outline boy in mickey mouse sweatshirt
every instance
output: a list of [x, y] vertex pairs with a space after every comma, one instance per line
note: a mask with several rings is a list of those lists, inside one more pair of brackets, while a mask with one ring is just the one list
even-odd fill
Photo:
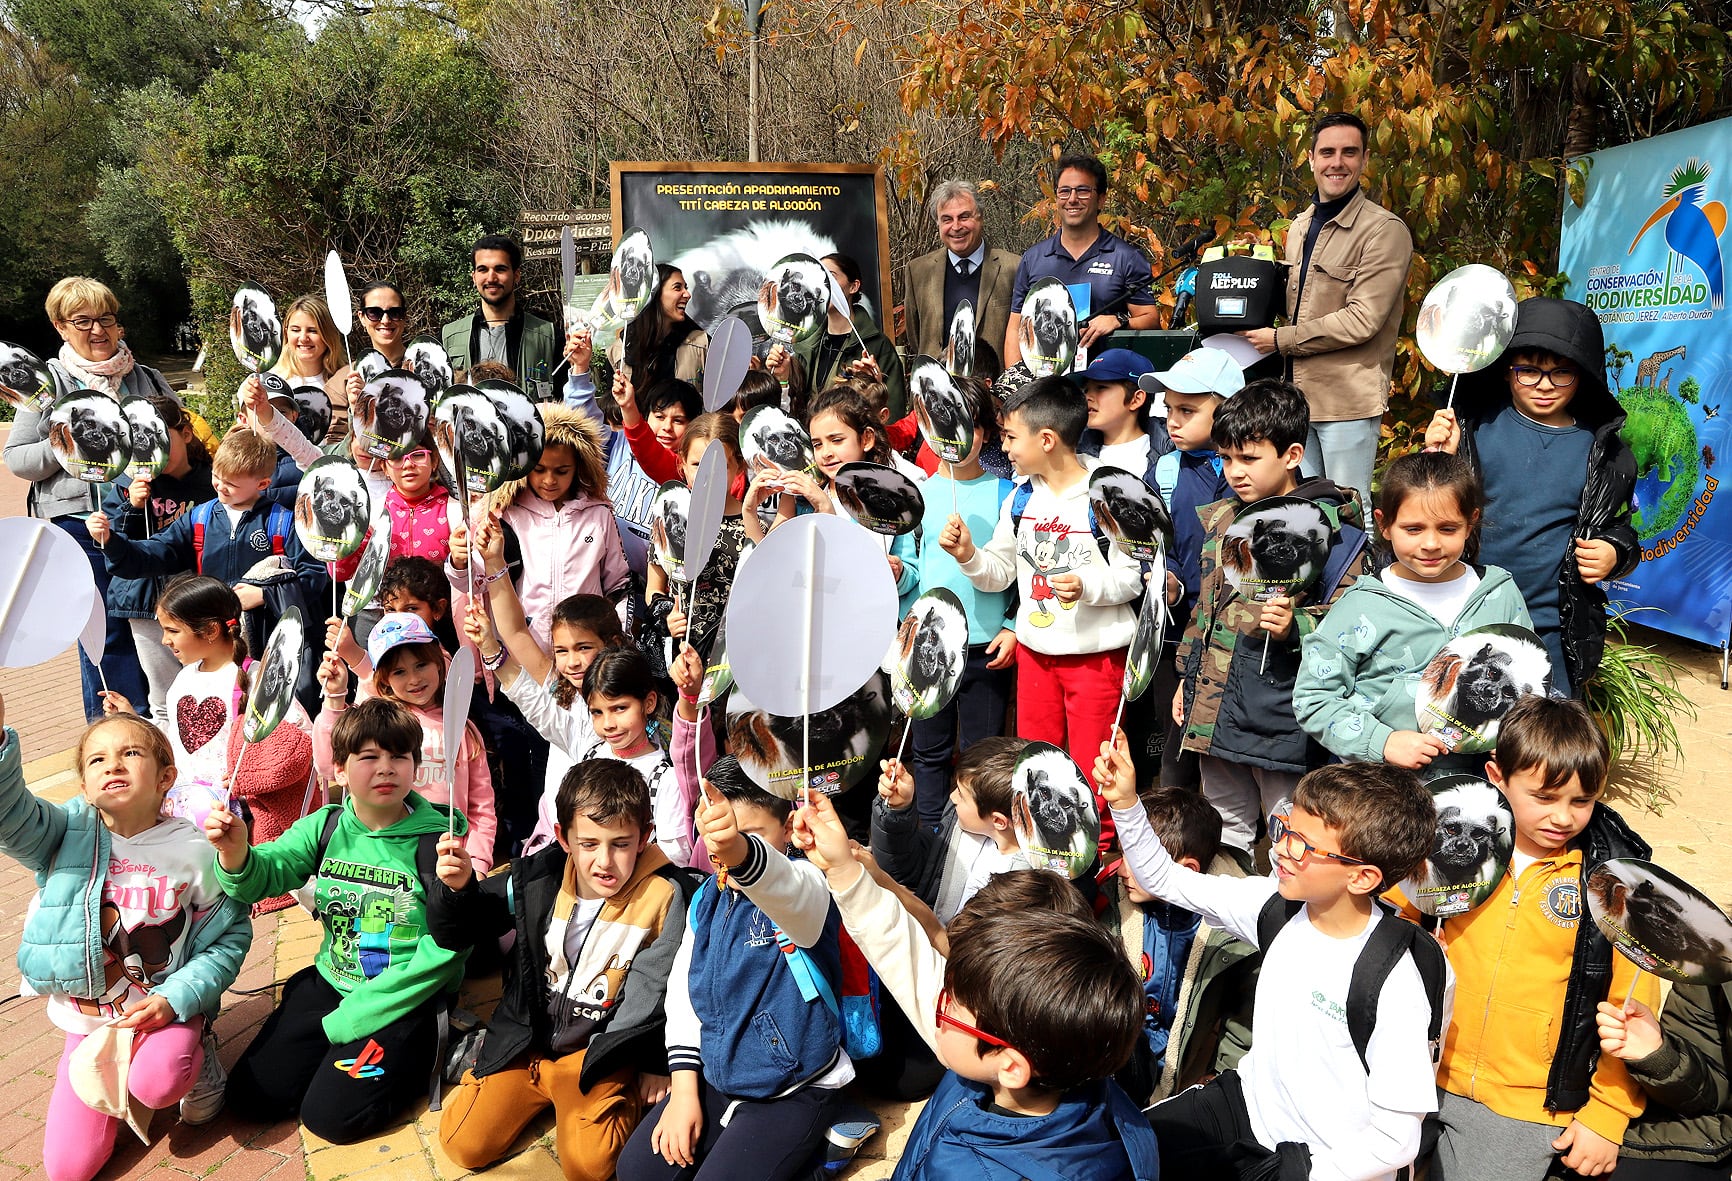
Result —
[[[1017, 713], [1019, 736], [1065, 748], [1080, 766], [1091, 766], [1117, 711], [1126, 653], [1137, 623], [1130, 604], [1144, 588], [1138, 564], [1096, 535], [1088, 497], [1089, 476], [1096, 462], [1079, 458], [1075, 451], [1088, 417], [1080, 392], [1066, 379], [1054, 376], [1029, 383], [1007, 407], [1001, 433], [1003, 446], [1019, 474], [1028, 477], [1029, 491], [1016, 490], [1004, 503], [991, 539], [977, 546], [962, 518], [952, 515], [939, 541], [977, 588], [992, 592], [1016, 584], [1021, 596], [1015, 627], [1018, 644]], [[1102, 848], [1111, 841], [1111, 825], [1102, 823]]]

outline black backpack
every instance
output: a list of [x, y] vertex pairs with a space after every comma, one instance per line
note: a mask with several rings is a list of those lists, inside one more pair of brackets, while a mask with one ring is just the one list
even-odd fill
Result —
[[[1346, 1009], [1347, 1026], [1362, 1065], [1369, 1071], [1365, 1055], [1375, 1026], [1377, 1004], [1384, 981], [1397, 964], [1410, 953], [1419, 973], [1431, 1010], [1428, 1034], [1433, 1064], [1437, 1063], [1441, 1044], [1447, 957], [1434, 936], [1396, 913], [1388, 904], [1378, 899], [1377, 905], [1385, 912], [1356, 960], [1351, 976]], [[1257, 943], [1266, 958], [1269, 946], [1304, 904], [1273, 893], [1258, 916]]]

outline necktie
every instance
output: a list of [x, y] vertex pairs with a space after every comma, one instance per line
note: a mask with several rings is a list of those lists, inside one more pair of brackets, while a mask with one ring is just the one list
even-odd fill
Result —
[[969, 277], [973, 269], [973, 264], [971, 260], [967, 259], [962, 259], [957, 264], [956, 268], [960, 277], [965, 278]]

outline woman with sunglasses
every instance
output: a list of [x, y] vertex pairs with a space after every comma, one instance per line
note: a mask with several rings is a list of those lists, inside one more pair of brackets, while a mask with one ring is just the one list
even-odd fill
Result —
[[[350, 366], [326, 376], [326, 390], [333, 403], [333, 421], [324, 438], [324, 447], [305, 439], [286, 416], [276, 414], [266, 399], [262, 386], [253, 378], [242, 384], [239, 394], [254, 430], [276, 442], [303, 470], [324, 454], [345, 454], [358, 465], [376, 505], [391, 487], [379, 462], [367, 454], [359, 436], [350, 432], [346, 409], [363, 390], [363, 378]], [[398, 367], [404, 362], [408, 340], [407, 312], [401, 289], [392, 281], [381, 280], [371, 283], [360, 292], [361, 319], [373, 350], [379, 352], [391, 367]], [[324, 301], [310, 298], [292, 304], [288, 322], [290, 352], [294, 347], [294, 310], [312, 302], [326, 309], [326, 324], [315, 329], [320, 338], [335, 343], [339, 337]], [[339, 428], [335, 383], [341, 377], [344, 413]], [[306, 373], [312, 362], [297, 356], [289, 359], [299, 373]], [[303, 329], [302, 342], [309, 357], [316, 352]], [[333, 356], [328, 345], [320, 360], [321, 369], [329, 364]]]
[[291, 302], [283, 317], [285, 333], [283, 354], [272, 371], [282, 377], [293, 387], [315, 382], [323, 389], [330, 403], [332, 417], [321, 440], [327, 444], [337, 442], [348, 433], [348, 407], [361, 390], [362, 382], [347, 360], [346, 345], [337, 328], [332, 311], [322, 296], [306, 295]]
[[[114, 399], [164, 397], [179, 405], [181, 401], [158, 370], [139, 364], [124, 341], [117, 298], [109, 288], [93, 278], [69, 277], [56, 282], [45, 301], [46, 312], [63, 342], [57, 357], [47, 360], [62, 394], [75, 390], [96, 390]], [[99, 485], [78, 480], [63, 469], [47, 440], [49, 414], [20, 408], [4, 447], [6, 468], [29, 483], [28, 515], [50, 522], [75, 539], [87, 555], [98, 590], [105, 602], [110, 579], [100, 552], [91, 538], [85, 521], [99, 508]], [[145, 701], [148, 692], [127, 621], [110, 614], [101, 666], [108, 688], [134, 701]], [[104, 681], [80, 649], [82, 693], [86, 719], [93, 722], [104, 714], [99, 694]]]
[[380, 353], [394, 368], [402, 366], [410, 336], [408, 314], [405, 298], [400, 288], [392, 281], [378, 280], [365, 287], [360, 294], [360, 307], [362, 323], [373, 349]]

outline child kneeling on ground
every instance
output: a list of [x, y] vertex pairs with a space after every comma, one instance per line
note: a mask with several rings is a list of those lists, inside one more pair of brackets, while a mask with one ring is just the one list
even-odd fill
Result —
[[[106, 718], [90, 726], [76, 747], [84, 795], [57, 807], [26, 788], [19, 736], [11, 729], [0, 730], [0, 850], [35, 873], [39, 891], [25, 920], [17, 958], [26, 995], [46, 995], [48, 1017], [66, 1037], [47, 1111], [43, 1166], [50, 1181], [88, 1181], [110, 1160], [122, 1120], [88, 1104], [74, 1082], [80, 1070], [76, 1052], [86, 1039], [116, 1026], [131, 1040], [129, 1068], [109, 1083], [107, 1101], [130, 1104], [134, 1127], [149, 1128], [149, 1110], [180, 1104], [184, 1123], [205, 1124], [222, 1108], [221, 1069], [201, 1036], [239, 972], [253, 937], [247, 910], [221, 892], [214, 875], [210, 851], [189, 821], [159, 813], [176, 773], [169, 745], [157, 728], [134, 714]], [[141, 964], [137, 952], [147, 938], [154, 948]]]
[[342, 713], [331, 734], [336, 782], [345, 789], [345, 802], [324, 807], [295, 823], [279, 839], [255, 848], [245, 827], [220, 806], [207, 816], [205, 834], [218, 853], [217, 880], [231, 896], [247, 903], [284, 893], [315, 877], [314, 895], [325, 934], [313, 964], [288, 979], [277, 1007], [231, 1072], [226, 1101], [233, 1115], [269, 1123], [297, 1114], [306, 1129], [333, 1143], [351, 1143], [379, 1133], [425, 1094], [435, 1073], [442, 1019], [462, 978], [465, 955], [442, 948], [427, 934], [426, 902], [434, 877], [438, 839], [451, 828], [459, 838], [468, 834], [465, 819], [411, 791], [421, 751], [422, 725], [403, 705], [375, 697]]
[[[666, 1040], [671, 1093], [646, 1117], [619, 1158], [619, 1181], [652, 1181], [695, 1177], [707, 1181], [784, 1181], [809, 1174], [839, 1103], [839, 1090], [854, 1078], [856, 1068], [842, 1044], [841, 1020], [824, 997], [841, 997], [840, 922], [817, 868], [783, 855], [789, 839], [791, 804], [750, 783], [733, 756], [722, 756], [708, 769], [698, 827], [720, 872], [702, 884], [688, 910], [688, 924], [668, 980]], [[760, 906], [775, 905], [779, 925]]]
[[504, 971], [503, 989], [474, 1065], [443, 1107], [439, 1141], [462, 1169], [484, 1169], [505, 1155], [530, 1121], [551, 1103], [561, 1170], [571, 1181], [607, 1181], [643, 1110], [661, 1099], [670, 1087], [662, 1035], [666, 979], [686, 928], [685, 911], [695, 884], [653, 842], [649, 792], [642, 774], [622, 760], [592, 760], [572, 766], [559, 785], [555, 844], [514, 862], [509, 871], [479, 881], [463, 844], [451, 837], [440, 842], [439, 886], [430, 901], [429, 920], [434, 940], [456, 952], [516, 931]]

